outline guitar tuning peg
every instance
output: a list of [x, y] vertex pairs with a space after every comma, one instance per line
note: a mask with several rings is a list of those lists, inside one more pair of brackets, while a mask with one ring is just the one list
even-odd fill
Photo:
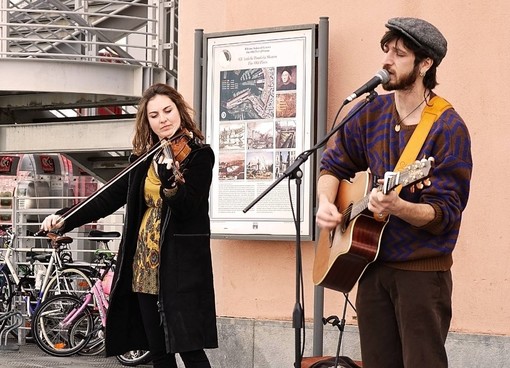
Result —
[[415, 185], [411, 185], [409, 188], [410, 192], [413, 193], [415, 192]]
[[423, 189], [424, 185], [423, 182], [419, 181], [421, 182], [419, 182], [416, 184], [416, 188], [420, 190]]
[[429, 178], [428, 178], [424, 180], [423, 183], [424, 185], [428, 187], [431, 186], [431, 182]]

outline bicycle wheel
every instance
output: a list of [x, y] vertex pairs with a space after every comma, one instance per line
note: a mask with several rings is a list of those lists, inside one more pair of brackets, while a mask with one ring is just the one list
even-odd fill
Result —
[[72, 268], [67, 268], [56, 272], [56, 274], [51, 278], [46, 287], [43, 294], [42, 301], [43, 301], [54, 295], [65, 294], [74, 295], [78, 297], [88, 292], [92, 286], [93, 283], [89, 275], [80, 269]]
[[[10, 278], [10, 274], [6, 270], [6, 268], [2, 268], [0, 271], [0, 316], [1, 316], [10, 311], [12, 307], [13, 303], [13, 299], [14, 287], [12, 282]], [[0, 324], [0, 332], [9, 324], [9, 319], [4, 319]], [[17, 339], [17, 335], [18, 329], [10, 330], [10, 334]]]
[[82, 348], [78, 353], [79, 355], [90, 356], [101, 354], [105, 349], [104, 334], [104, 330], [99, 313], [96, 311], [93, 312], [94, 318], [94, 328], [91, 334], [91, 338], [87, 345]]
[[135, 351], [130, 351], [124, 354], [116, 356], [117, 360], [124, 366], [136, 366], [141, 364], [145, 364], [151, 361], [150, 355], [150, 351], [138, 350], [133, 350]]
[[89, 342], [93, 328], [93, 316], [87, 306], [76, 318], [69, 322], [65, 322], [66, 317], [79, 308], [83, 303], [81, 299], [72, 295], [61, 294], [53, 296], [44, 302], [38, 309], [32, 321], [32, 335], [38, 346], [45, 352], [51, 355], [62, 357], [70, 356], [78, 352]]
[[5, 270], [1, 268], [0, 273], [0, 315], [10, 310], [13, 288], [9, 276]]

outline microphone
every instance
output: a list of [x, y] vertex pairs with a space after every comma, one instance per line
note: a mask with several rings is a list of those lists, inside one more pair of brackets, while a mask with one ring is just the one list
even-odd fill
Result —
[[355, 91], [344, 100], [344, 105], [350, 102], [362, 94], [373, 91], [379, 84], [383, 84], [388, 82], [390, 77], [389, 78], [389, 73], [384, 69], [380, 69], [375, 75], [375, 76], [362, 86]]

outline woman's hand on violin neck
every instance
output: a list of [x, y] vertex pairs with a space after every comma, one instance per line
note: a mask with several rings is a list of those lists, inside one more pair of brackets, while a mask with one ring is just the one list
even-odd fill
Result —
[[[162, 165], [166, 166], [167, 170], [172, 170], [174, 164], [174, 159], [173, 161], [172, 157], [166, 155], [165, 150], [164, 150], [162, 154], [157, 158], [157, 161], [158, 165]], [[177, 167], [178, 168], [179, 163], [177, 162], [175, 162], [175, 164]]]
[[163, 163], [157, 165], [157, 170], [159, 178], [161, 182], [161, 185], [165, 188], [171, 188], [175, 187], [176, 184], [174, 172], [173, 173], [172, 167], [168, 167], [168, 165]]

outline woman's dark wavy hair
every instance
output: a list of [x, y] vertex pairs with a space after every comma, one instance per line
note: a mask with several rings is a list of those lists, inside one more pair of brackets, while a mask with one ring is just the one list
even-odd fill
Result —
[[392, 41], [401, 39], [403, 42], [406, 48], [412, 50], [415, 55], [415, 59], [414, 64], [415, 67], [422, 61], [427, 58], [430, 58], [434, 61], [432, 66], [427, 72], [424, 78], [424, 85], [427, 89], [431, 90], [436, 87], [438, 83], [436, 78], [437, 64], [436, 60], [428, 53], [426, 49], [417, 45], [407, 37], [403, 34], [395, 30], [388, 30], [383, 36], [380, 42], [381, 48], [384, 52], [387, 44]]
[[136, 155], [141, 155], [149, 151], [151, 147], [159, 141], [157, 135], [151, 130], [147, 114], [147, 104], [151, 99], [157, 95], [164, 95], [169, 97], [175, 104], [179, 112], [181, 120], [181, 126], [191, 132], [200, 140], [204, 140], [204, 136], [193, 119], [193, 110], [184, 99], [182, 95], [175, 89], [163, 83], [159, 83], [151, 86], [144, 92], [139, 102], [136, 118], [135, 130], [135, 134], [132, 142], [133, 146], [133, 153]]

